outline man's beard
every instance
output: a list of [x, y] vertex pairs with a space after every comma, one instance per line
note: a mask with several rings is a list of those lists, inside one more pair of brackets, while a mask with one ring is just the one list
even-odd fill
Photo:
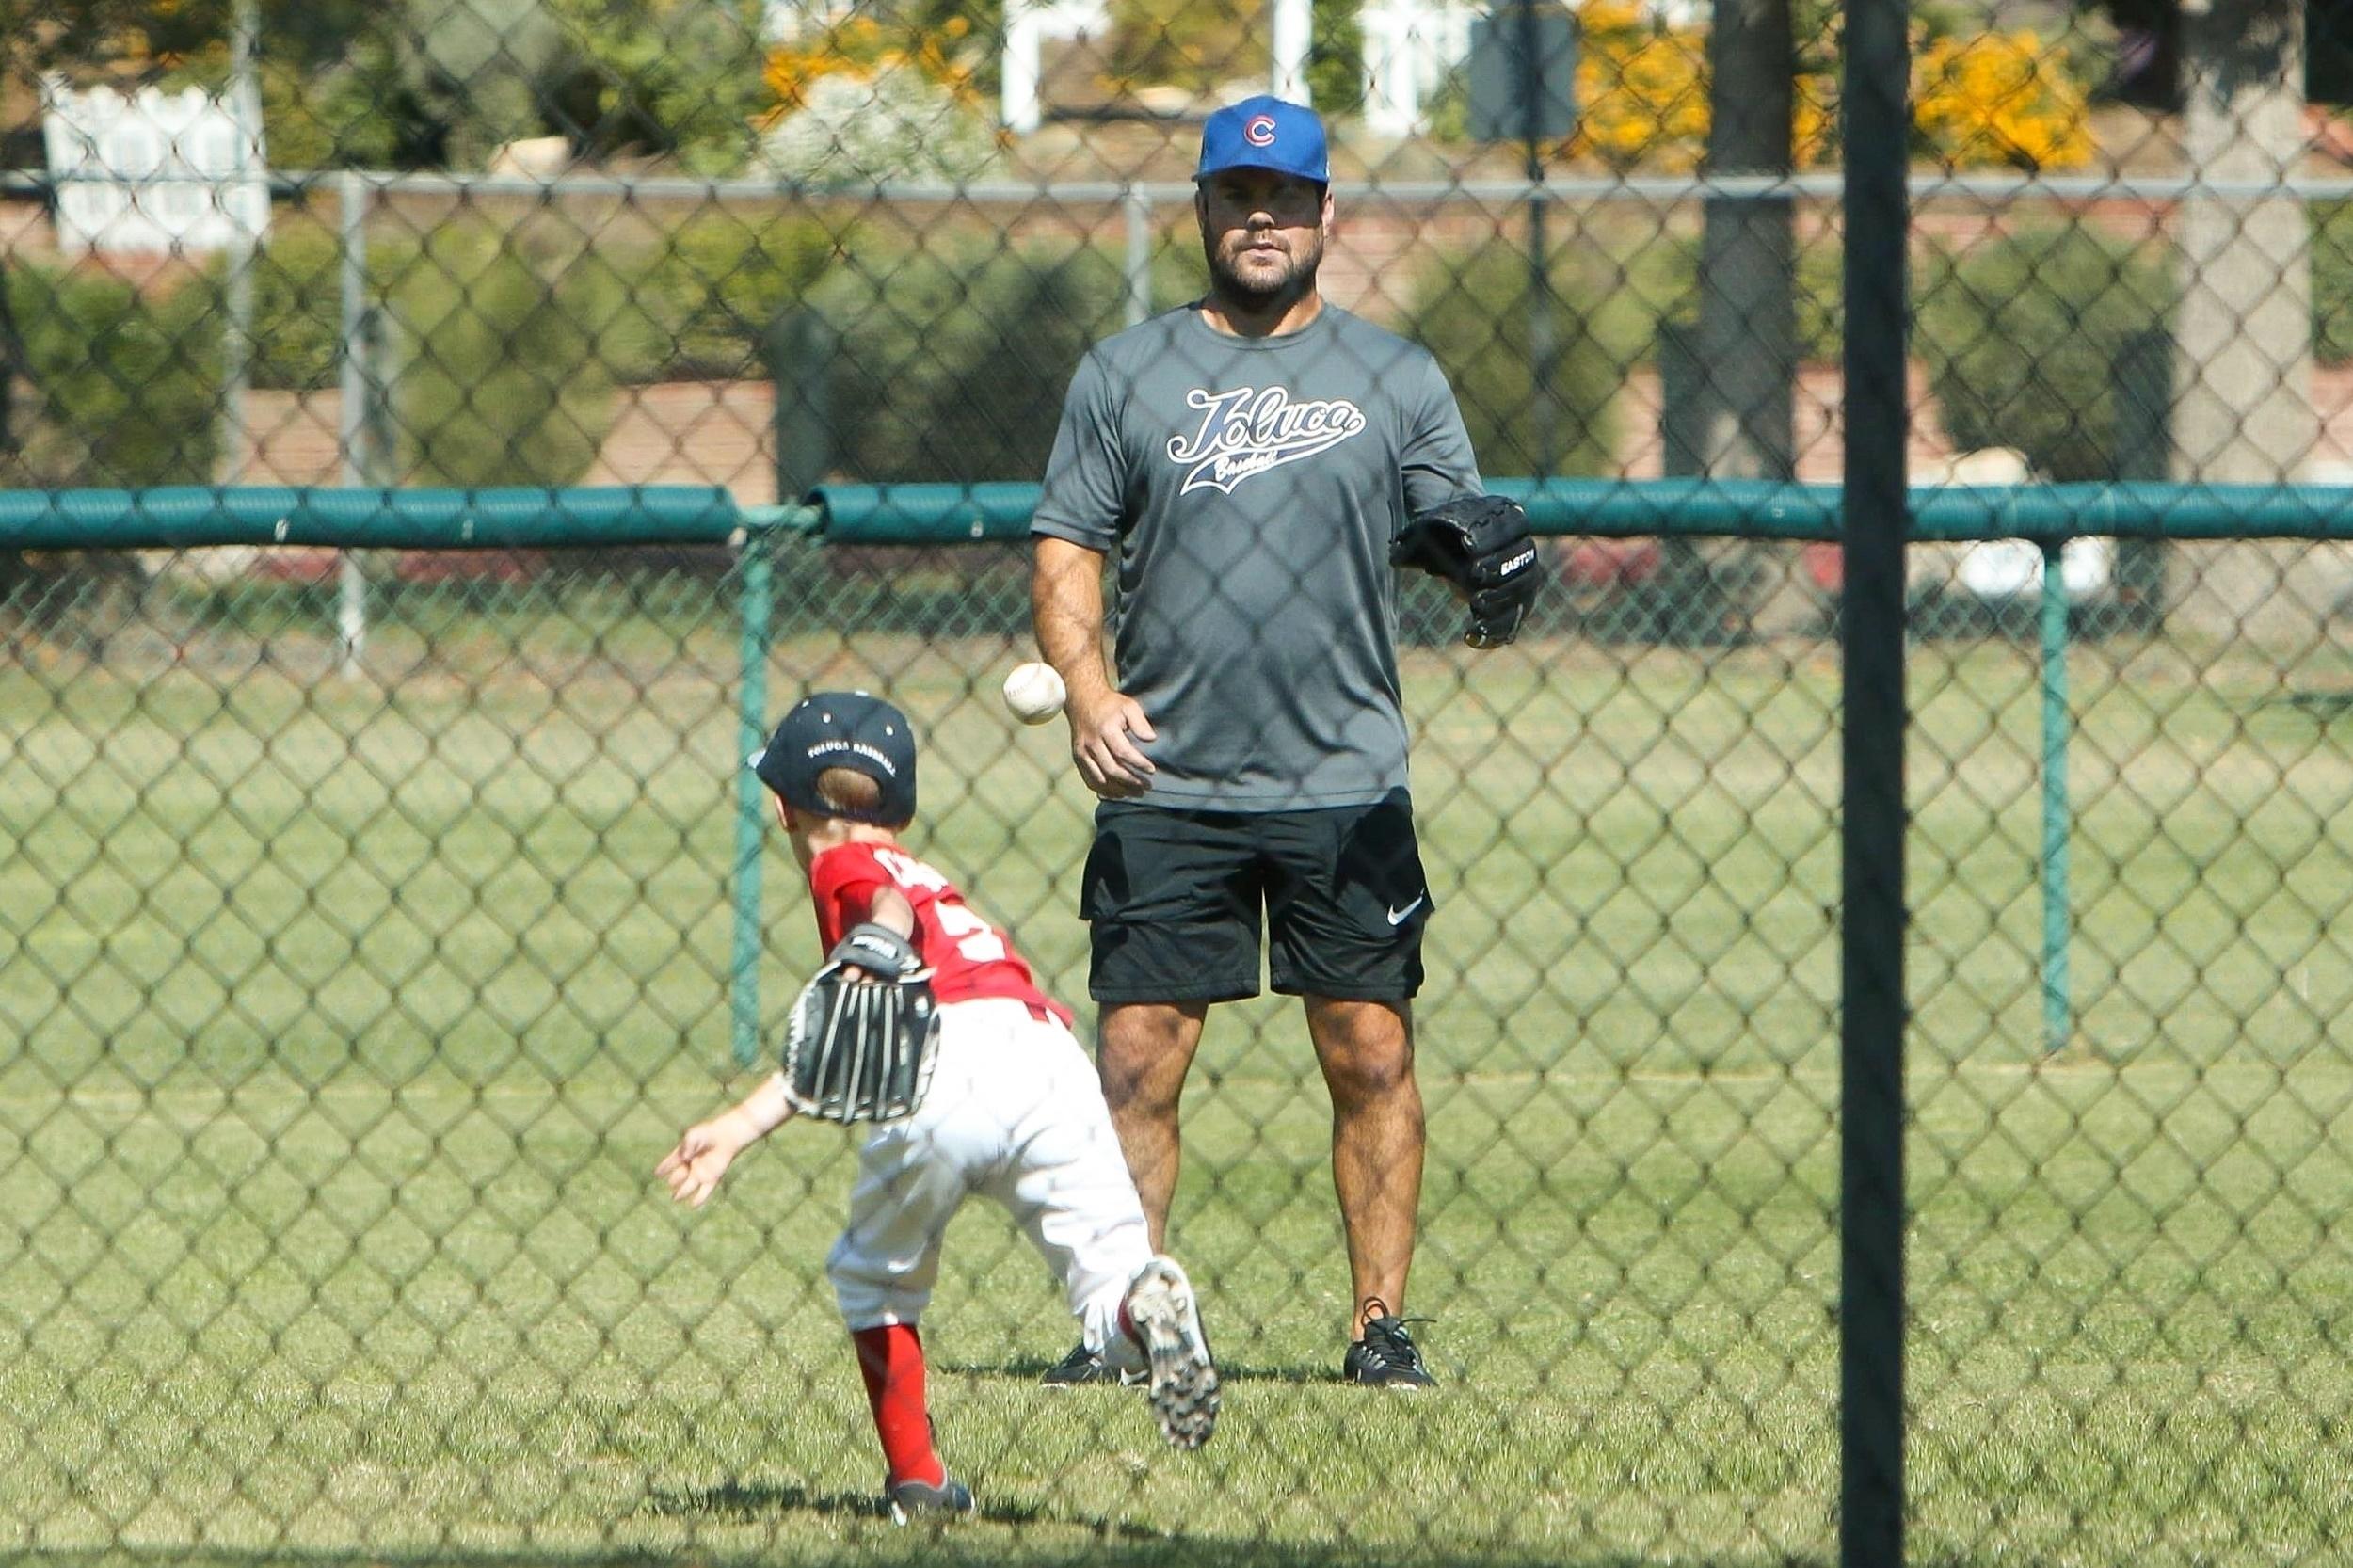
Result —
[[1231, 264], [1221, 258], [1213, 242], [1205, 246], [1213, 295], [1255, 313], [1288, 306], [1307, 295], [1315, 285], [1323, 250], [1321, 236], [1319, 232], [1305, 254], [1289, 258], [1280, 280], [1261, 285], [1245, 280]]

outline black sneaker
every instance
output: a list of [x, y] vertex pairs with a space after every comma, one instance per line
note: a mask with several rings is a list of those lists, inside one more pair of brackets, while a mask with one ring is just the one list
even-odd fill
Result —
[[912, 1480], [888, 1485], [888, 1507], [894, 1524], [904, 1527], [917, 1517], [936, 1521], [950, 1521], [973, 1515], [976, 1504], [968, 1488], [950, 1476], [936, 1486]]
[[1366, 1320], [1363, 1339], [1349, 1346], [1343, 1364], [1343, 1380], [1350, 1383], [1408, 1389], [1433, 1386], [1435, 1382], [1405, 1327], [1407, 1320], [1389, 1315]]
[[1041, 1375], [1040, 1384], [1051, 1387], [1070, 1387], [1090, 1384], [1125, 1384], [1143, 1382], [1144, 1373], [1123, 1374], [1109, 1364], [1100, 1353], [1090, 1352], [1082, 1340], [1059, 1362]]

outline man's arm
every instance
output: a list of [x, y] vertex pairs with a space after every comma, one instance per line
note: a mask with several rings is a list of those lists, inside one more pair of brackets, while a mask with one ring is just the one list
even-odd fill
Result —
[[1063, 677], [1066, 689], [1065, 714], [1071, 725], [1073, 760], [1088, 788], [1107, 799], [1129, 798], [1144, 793], [1155, 766], [1134, 743], [1155, 739], [1155, 731], [1139, 704], [1111, 686], [1104, 656], [1103, 552], [1057, 537], [1042, 535], [1035, 539], [1032, 588], [1033, 630], [1042, 657]]
[[1419, 392], [1408, 420], [1405, 445], [1400, 456], [1408, 519], [1459, 497], [1481, 493], [1483, 488], [1476, 457], [1455, 396], [1435, 359], [1423, 358]]

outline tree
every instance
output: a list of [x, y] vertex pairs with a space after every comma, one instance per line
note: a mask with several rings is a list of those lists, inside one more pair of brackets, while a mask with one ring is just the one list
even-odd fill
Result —
[[[2210, 7], [2184, 16], [2183, 60], [2185, 139], [2189, 167], [2201, 184], [2182, 204], [2180, 241], [2185, 273], [2177, 322], [2175, 447], [2182, 478], [2274, 483], [2293, 477], [2314, 445], [2317, 430], [2311, 394], [2311, 265], [2307, 215], [2300, 200], [2279, 188], [2302, 154], [2303, 8], [2300, 0], [2212, 0]], [[2235, 552], [2199, 585], [2234, 625], [2275, 593], [2278, 575], [2251, 550]]]
[[504, 142], [542, 134], [547, 122], [546, 106], [577, 56], [561, 23], [545, 0], [405, 0], [393, 12], [399, 20], [394, 41], [407, 85], [447, 128], [446, 156], [459, 168], [481, 168]]
[[2183, 203], [2182, 248], [2186, 274], [2179, 321], [2177, 433], [2187, 477], [2275, 482], [2293, 471], [2311, 450], [2315, 429], [2310, 395], [2311, 270], [2306, 218], [2299, 200], [2280, 191], [2250, 192], [2244, 187], [2275, 185], [2293, 172], [2305, 146], [2301, 119], [2302, 8], [2293, 0], [2217, 0], [2209, 8], [2185, 17], [2185, 143], [2192, 171], [2204, 187]]
[[[1794, 212], [1788, 196], [1711, 194], [1705, 198], [1699, 274], [1699, 323], [1692, 345], [1699, 373], [1691, 378], [1696, 407], [1689, 409], [1689, 459], [1709, 477], [1783, 479], [1794, 476], [1792, 409], [1796, 365]], [[1710, 104], [1705, 169], [1715, 177], [1786, 177], [1792, 170], [1793, 94], [1797, 65], [1790, 0], [1716, 0], [1707, 46]], [[1742, 582], [1753, 576], [1747, 551], [1718, 551], [1712, 563], [1686, 542], [1665, 551], [1672, 601], [1714, 626], [1746, 617], [1750, 607], [1721, 601], [1725, 593], [1745, 597]]]

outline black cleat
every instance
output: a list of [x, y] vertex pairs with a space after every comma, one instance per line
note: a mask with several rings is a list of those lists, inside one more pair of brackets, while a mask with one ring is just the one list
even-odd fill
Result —
[[1180, 1449], [1196, 1449], [1210, 1437], [1220, 1409], [1219, 1378], [1201, 1326], [1194, 1293], [1181, 1266], [1166, 1256], [1156, 1256], [1138, 1272], [1128, 1290], [1125, 1304], [1127, 1321], [1148, 1360], [1148, 1399], [1166, 1440]]
[[1349, 1346], [1343, 1364], [1342, 1380], [1354, 1384], [1411, 1389], [1436, 1385], [1405, 1326], [1406, 1320], [1390, 1315], [1369, 1319], [1364, 1325], [1364, 1338]]
[[1116, 1384], [1128, 1381], [1098, 1353], [1090, 1351], [1082, 1340], [1071, 1352], [1040, 1377], [1041, 1384], [1053, 1387], [1070, 1387], [1095, 1384]]
[[945, 1477], [937, 1486], [911, 1480], [888, 1484], [888, 1495], [890, 1514], [895, 1525], [904, 1527], [915, 1517], [941, 1523], [972, 1516], [976, 1504], [968, 1488], [952, 1477]]

